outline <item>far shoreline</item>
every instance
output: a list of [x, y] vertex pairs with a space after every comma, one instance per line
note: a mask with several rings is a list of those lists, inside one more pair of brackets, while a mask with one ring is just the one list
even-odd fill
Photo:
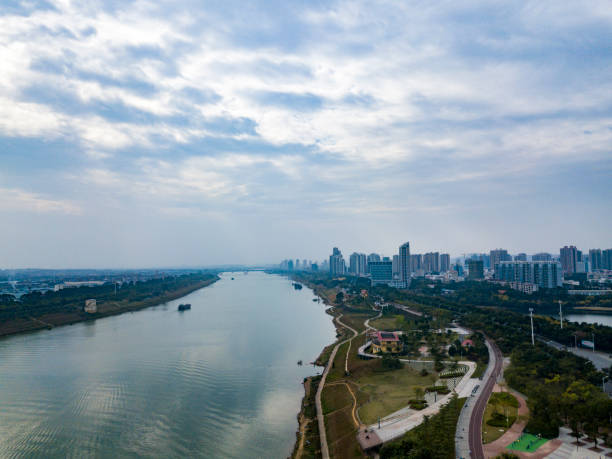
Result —
[[191, 285], [157, 297], [153, 297], [144, 301], [131, 303], [121, 307], [117, 306], [111, 309], [107, 309], [104, 311], [86, 315], [80, 311], [76, 311], [69, 313], [59, 313], [43, 315], [39, 317], [17, 318], [11, 321], [4, 322], [2, 326], [7, 326], [13, 324], [15, 327], [6, 331], [0, 327], [0, 341], [13, 336], [19, 335], [71, 325], [78, 323], [94, 321], [98, 319], [119, 315], [161, 305], [183, 297], [198, 290], [209, 286], [220, 280], [219, 274], [215, 274], [212, 278], [198, 281]]

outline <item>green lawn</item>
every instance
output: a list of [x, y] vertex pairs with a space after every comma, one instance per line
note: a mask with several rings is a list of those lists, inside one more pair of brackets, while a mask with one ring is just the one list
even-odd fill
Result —
[[541, 446], [549, 440], [543, 438], [539, 438], [533, 435], [525, 433], [516, 441], [507, 446], [506, 449], [524, 452], [534, 452]]
[[[508, 407], [508, 417], [510, 426], [491, 426], [486, 423], [493, 417], [494, 411], [494, 407], [490, 400], [486, 407], [483, 419], [483, 439], [485, 444], [495, 441], [504, 434], [517, 418], [518, 411], [518, 407]], [[503, 409], [498, 408], [499, 412]]]
[[435, 374], [430, 374], [424, 377], [420, 376], [419, 372], [405, 366], [404, 368], [391, 371], [372, 373], [359, 378], [355, 382], [359, 387], [361, 392], [369, 396], [369, 401], [360, 407], [358, 412], [363, 423], [370, 424], [376, 422], [378, 418], [386, 416], [408, 405], [409, 401], [415, 394], [414, 389], [418, 386], [424, 388], [433, 384], [436, 378]]
[[382, 317], [378, 319], [370, 321], [370, 325], [375, 328], [379, 330], [388, 331], [397, 331], [397, 319], [402, 317], [399, 315], [390, 316]]

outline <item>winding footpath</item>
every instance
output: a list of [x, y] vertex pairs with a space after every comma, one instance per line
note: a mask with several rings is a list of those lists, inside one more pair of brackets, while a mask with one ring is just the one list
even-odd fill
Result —
[[333, 349], [323, 373], [316, 392], [315, 401], [317, 413], [317, 417], [319, 432], [321, 447], [321, 452], [323, 459], [329, 459], [329, 450], [327, 442], [324, 418], [321, 402], [321, 395], [329, 370], [332, 366], [337, 351], [340, 346], [356, 337], [359, 333], [351, 327], [341, 322], [342, 313], [341, 315], [335, 317], [336, 322], [342, 326], [350, 330], [353, 334], [353, 336], [345, 340], [338, 343]]

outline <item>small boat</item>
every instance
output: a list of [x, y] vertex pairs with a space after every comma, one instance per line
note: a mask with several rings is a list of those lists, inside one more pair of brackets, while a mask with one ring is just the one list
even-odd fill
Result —
[[302, 289], [302, 285], [300, 283], [294, 282], [293, 285], [294, 289], [298, 290]]
[[232, 277], [231, 280], [234, 280], [234, 277]]
[[297, 366], [302, 366], [303, 362], [302, 360], [298, 360], [297, 364], [299, 365]]
[[191, 304], [179, 304], [178, 309], [178, 311], [183, 311], [192, 309], [191, 308]]
[[314, 302], [318, 302], [318, 298], [315, 298], [311, 300]]

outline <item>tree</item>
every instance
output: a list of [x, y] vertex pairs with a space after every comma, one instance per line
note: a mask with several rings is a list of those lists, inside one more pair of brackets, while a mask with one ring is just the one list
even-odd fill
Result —
[[337, 293], [336, 296], [335, 300], [336, 304], [342, 304], [344, 301], [344, 293], [341, 291]]

